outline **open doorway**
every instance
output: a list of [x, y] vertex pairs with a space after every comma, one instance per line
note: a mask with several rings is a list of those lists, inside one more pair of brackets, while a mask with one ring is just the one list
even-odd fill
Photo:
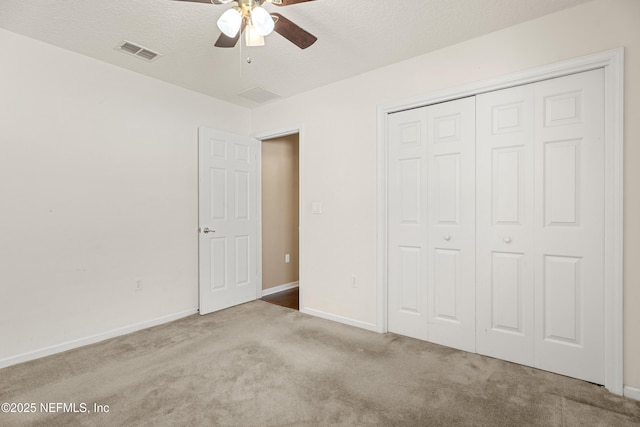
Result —
[[262, 276], [262, 300], [299, 311], [299, 186], [299, 134], [296, 133], [263, 140], [261, 146], [261, 170]]

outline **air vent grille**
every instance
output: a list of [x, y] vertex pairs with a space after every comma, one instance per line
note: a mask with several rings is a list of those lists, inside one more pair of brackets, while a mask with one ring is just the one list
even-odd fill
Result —
[[141, 49], [142, 48], [138, 46], [128, 42], [124, 42], [119, 48], [129, 53], [134, 54], [138, 53]]
[[160, 54], [158, 53], [138, 45], [127, 41], [122, 41], [116, 48], [116, 49], [126, 53], [131, 54], [145, 60], [150, 62], [157, 58]]
[[240, 96], [255, 102], [258, 103], [264, 103], [275, 99], [280, 98], [280, 95], [263, 88], [259, 87], [253, 87], [237, 94]]
[[150, 61], [154, 59], [158, 56], [158, 54], [152, 51], [146, 49], [142, 49], [136, 54], [139, 56]]

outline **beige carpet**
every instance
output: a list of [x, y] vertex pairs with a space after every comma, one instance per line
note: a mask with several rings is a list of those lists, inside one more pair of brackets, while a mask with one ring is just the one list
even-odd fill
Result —
[[[36, 414], [0, 413], [0, 425], [85, 426], [350, 426], [368, 425], [391, 426], [625, 426], [640, 425], [640, 402], [613, 395], [601, 387], [550, 373], [391, 334], [382, 335], [323, 320], [260, 301], [256, 301], [206, 316], [195, 315], [175, 322], [75, 350], [0, 370], [0, 402], [37, 403]], [[109, 413], [96, 413], [94, 404], [102, 405]], [[76, 413], [62, 412], [74, 409]]]

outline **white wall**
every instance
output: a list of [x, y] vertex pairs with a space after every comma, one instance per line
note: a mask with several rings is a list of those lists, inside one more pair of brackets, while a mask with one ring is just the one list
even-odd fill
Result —
[[[39, 350], [175, 314], [193, 312], [198, 305], [197, 266], [197, 127], [202, 125], [247, 135], [250, 127], [250, 114], [247, 110], [0, 29], [0, 272], [0, 367]], [[143, 290], [135, 292], [136, 281], [142, 280]]]
[[[640, 389], [640, 313], [640, 265], [634, 261], [640, 258], [640, 223], [628, 219], [640, 217], [640, 169], [636, 165], [640, 160], [640, 122], [633, 119], [640, 116], [640, 42], [640, 0], [598, 0], [381, 69], [253, 110], [252, 131], [258, 133], [302, 123], [303, 156], [303, 192], [306, 204], [303, 211], [304, 239], [301, 243], [302, 264], [300, 273], [303, 283], [306, 309], [352, 320], [356, 323], [372, 325], [376, 322], [376, 287], [377, 275], [376, 240], [376, 110], [378, 106], [412, 99], [436, 91], [622, 46], [626, 47], [625, 126], [625, 217], [625, 384]], [[311, 201], [324, 202], [323, 215], [310, 215]], [[358, 288], [351, 288], [351, 273], [358, 276]]]

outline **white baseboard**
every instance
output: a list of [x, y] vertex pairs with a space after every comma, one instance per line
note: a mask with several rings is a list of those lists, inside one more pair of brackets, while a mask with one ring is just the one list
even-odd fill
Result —
[[375, 324], [364, 322], [349, 318], [313, 309], [305, 307], [300, 308], [300, 312], [314, 316], [333, 321], [345, 324], [367, 330], [374, 332], [377, 332], [377, 327]]
[[640, 388], [631, 387], [629, 386], [625, 386], [624, 389], [624, 396], [632, 399], [639, 400], [640, 402]]
[[269, 295], [287, 290], [299, 287], [299, 282], [297, 281], [269, 288], [262, 291], [262, 295], [263, 297]]
[[14, 356], [11, 356], [0, 360], [0, 369], [5, 367], [51, 355], [95, 343], [134, 332], [180, 319], [198, 313], [198, 308], [191, 309], [161, 317], [115, 329], [98, 334], [78, 339], [47, 347]]

